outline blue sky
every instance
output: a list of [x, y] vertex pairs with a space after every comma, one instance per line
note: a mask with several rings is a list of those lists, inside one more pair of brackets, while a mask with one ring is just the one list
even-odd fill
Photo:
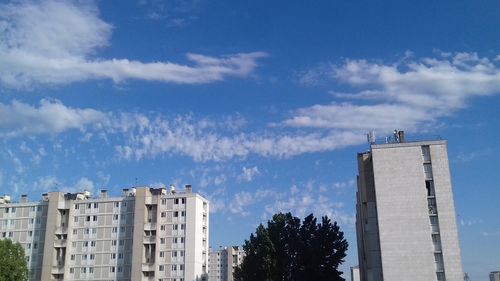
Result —
[[493, 1], [309, 1], [263, 1], [144, 0], [140, 1], [2, 2], [0, 12], [0, 192], [17, 197], [26, 192], [36, 201], [43, 192], [55, 190], [107, 189], [117, 196], [121, 189], [135, 184], [156, 186], [193, 184], [194, 189], [211, 199], [211, 246], [241, 244], [257, 226], [277, 211], [291, 211], [297, 215], [327, 215], [338, 221], [351, 245], [344, 268], [357, 264], [354, 223], [355, 203], [356, 153], [368, 149], [364, 134], [373, 129], [380, 138], [396, 129], [406, 130], [408, 139], [443, 138], [449, 140], [449, 152], [464, 270], [475, 280], [486, 280], [488, 272], [500, 269], [500, 208], [498, 203], [500, 175], [495, 155], [499, 155], [500, 55], [500, 3]]

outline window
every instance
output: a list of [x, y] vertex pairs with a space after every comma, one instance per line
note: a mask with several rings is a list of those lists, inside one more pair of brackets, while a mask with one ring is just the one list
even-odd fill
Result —
[[75, 210], [78, 210], [80, 208], [80, 204], [75, 204], [74, 207]]
[[118, 255], [118, 259], [123, 259], [123, 253], [119, 253]]
[[185, 215], [185, 211], [182, 211], [181, 214], [182, 217], [186, 216]]
[[159, 271], [164, 271], [164, 265], [159, 265]]
[[118, 215], [116, 214], [114, 215], [113, 216], [113, 220], [116, 220], [114, 221], [118, 220]]
[[178, 217], [179, 216], [179, 212], [177, 211], [176, 211], [173, 213], [173, 217]]
[[175, 205], [179, 204], [179, 199], [177, 198], [174, 199], [174, 203]]
[[72, 233], [74, 234], [72, 235], [77, 235], [77, 229], [73, 229]]
[[117, 233], [118, 228], [117, 227], [113, 227], [112, 229], [112, 233]]
[[175, 265], [172, 265], [172, 271], [176, 271], [177, 269], [177, 265], [173, 264]]
[[29, 222], [30, 225], [33, 225], [34, 221], [34, 219], [30, 219]]
[[431, 158], [430, 157], [430, 147], [427, 145], [421, 147], [422, 151], [423, 161], [426, 162], [430, 162]]
[[434, 185], [432, 180], [426, 180], [425, 184], [426, 182], [427, 196], [430, 197], [435, 196], [435, 192]]
[[97, 229], [95, 228], [93, 228], [92, 231], [93, 234], [96, 234], [97, 233]]
[[90, 260], [94, 260], [95, 258], [95, 254], [90, 254]]
[[187, 199], [183, 198], [181, 200], [181, 204], [185, 204], [185, 200]]
[[85, 234], [89, 234], [89, 228], [86, 228], [85, 230]]
[[110, 267], [110, 272], [113, 273], [115, 272], [115, 267], [113, 266]]
[[178, 230], [178, 226], [179, 225], [175, 224], [173, 226], [172, 224], [173, 230]]
[[161, 212], [161, 217], [164, 218], [166, 217], [166, 212]]
[[160, 244], [165, 244], [165, 238], [160, 238]]
[[179, 264], [179, 269], [182, 270], [184, 270], [184, 266], [182, 263], [180, 266]]
[[165, 252], [164, 251], [160, 251], [159, 255], [162, 259], [165, 255]]
[[82, 267], [81, 269], [81, 273], [84, 274], [86, 274], [86, 267]]
[[96, 245], [96, 241], [91, 241], [91, 247], [95, 247]]
[[162, 199], [161, 201], [161, 205], [166, 205], [166, 199]]
[[173, 237], [175, 238], [172, 238], [172, 243], [175, 244], [179, 241], [178, 240], [177, 237]]
[[73, 253], [70, 257], [70, 260], [73, 261], [75, 260], [75, 256]]
[[160, 227], [161, 231], [165, 231], [166, 227], [165, 225], [161, 225]]
[[28, 236], [31, 237], [33, 236], [33, 231], [28, 231]]
[[87, 205], [87, 209], [91, 209], [92, 205], [93, 204], [89, 203]]
[[97, 209], [98, 207], [98, 203], [94, 203], [94, 208]]
[[69, 272], [71, 273], [69, 274], [74, 274], [74, 268], [70, 268]]
[[112, 259], [116, 259], [116, 253], [111, 253], [110, 259], [111, 258]]
[[93, 220], [94, 222], [97, 221], [97, 216], [93, 216]]
[[432, 171], [432, 167], [430, 163], [424, 163], [423, 168], [424, 166], [424, 172], [426, 179], [432, 179], [433, 176]]
[[123, 272], [123, 270], [122, 266], [118, 266], [118, 272]]
[[79, 217], [75, 216], [74, 218], [74, 222], [77, 223], [78, 223]]
[[117, 241], [116, 240], [112, 240], [112, 246], [116, 246], [117, 245]]
[[84, 247], [88, 247], [88, 241], [84, 241], [83, 244]]
[[184, 230], [185, 229], [185, 225], [183, 224], [181, 224], [181, 230]]
[[183, 237], [180, 238], [180, 243], [184, 243], [185, 238]]
[[36, 241], [33, 245], [33, 248], [36, 249], [37, 249], [37, 245]]
[[172, 253], [172, 257], [177, 257], [177, 251], [173, 251]]
[[89, 267], [89, 273], [93, 274], [94, 272], [94, 268], [93, 267]]
[[90, 220], [90, 216], [86, 216], [86, 221], [89, 222]]
[[122, 246], [124, 245], [124, 240], [122, 239], [119, 240], [119, 245]]

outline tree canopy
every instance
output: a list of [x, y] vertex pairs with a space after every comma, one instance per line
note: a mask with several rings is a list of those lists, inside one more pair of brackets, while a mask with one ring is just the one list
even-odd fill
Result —
[[7, 239], [0, 239], [0, 281], [24, 281], [28, 280], [28, 270], [26, 261], [24, 255], [24, 251], [22, 247], [18, 242], [14, 244], [11, 240]]
[[278, 213], [273, 216], [272, 220], [268, 221], [266, 228], [261, 224], [245, 243], [243, 247], [246, 255], [241, 265], [236, 269], [234, 279], [238, 281], [279, 281], [328, 280], [341, 281], [346, 280], [341, 277], [342, 272], [337, 269], [344, 260], [348, 245], [336, 222], [332, 222], [327, 216], [322, 217], [321, 222], [318, 223], [316, 218], [311, 214], [302, 221], [290, 213]]

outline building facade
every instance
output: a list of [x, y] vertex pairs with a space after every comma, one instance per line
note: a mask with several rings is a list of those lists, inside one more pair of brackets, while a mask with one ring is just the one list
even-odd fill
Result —
[[370, 151], [358, 154], [358, 171], [357, 212], [356, 225], [357, 229], [360, 276], [362, 281], [427, 281], [434, 280], [463, 281], [463, 275], [448, 160], [446, 141], [404, 142], [404, 135], [400, 134], [397, 142], [382, 144], [372, 144]]
[[351, 274], [351, 281], [360, 281], [360, 274], [359, 267], [357, 266], [355, 266], [350, 268]]
[[493, 271], [495, 272], [490, 272], [489, 279], [490, 277], [490, 281], [500, 281], [500, 271]]
[[23, 195], [18, 203], [11, 203], [4, 197], [0, 202], [0, 238], [19, 242], [24, 247], [29, 270], [29, 280], [121, 280], [198, 281], [207, 280], [208, 250], [209, 201], [192, 191], [188, 184], [183, 192], [175, 192], [174, 188], [168, 191], [163, 188], [140, 188], [124, 189], [121, 197], [108, 197], [104, 189], [97, 198], [91, 198], [89, 193], [71, 193], [51, 192], [43, 195], [41, 201], [31, 202]]
[[245, 255], [242, 246], [231, 246], [229, 247], [221, 247], [217, 250], [210, 249], [209, 266], [209, 281], [232, 281], [235, 268], [241, 264]]

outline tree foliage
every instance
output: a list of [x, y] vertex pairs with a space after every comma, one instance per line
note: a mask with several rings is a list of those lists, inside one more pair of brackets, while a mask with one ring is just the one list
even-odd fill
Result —
[[235, 281], [282, 281], [325, 280], [344, 281], [338, 268], [346, 255], [348, 244], [338, 226], [336, 222], [332, 222], [327, 216], [323, 217], [319, 223], [312, 213], [301, 221], [290, 213], [285, 214], [280, 213], [273, 216], [272, 220], [268, 221], [267, 226], [259, 225], [255, 233], [250, 235], [250, 239], [245, 241], [244, 248], [246, 255], [242, 263], [235, 271]]
[[24, 255], [24, 251], [22, 247], [19, 243], [14, 243], [8, 239], [0, 240], [0, 281], [26, 281], [28, 278], [28, 270], [26, 261]]

